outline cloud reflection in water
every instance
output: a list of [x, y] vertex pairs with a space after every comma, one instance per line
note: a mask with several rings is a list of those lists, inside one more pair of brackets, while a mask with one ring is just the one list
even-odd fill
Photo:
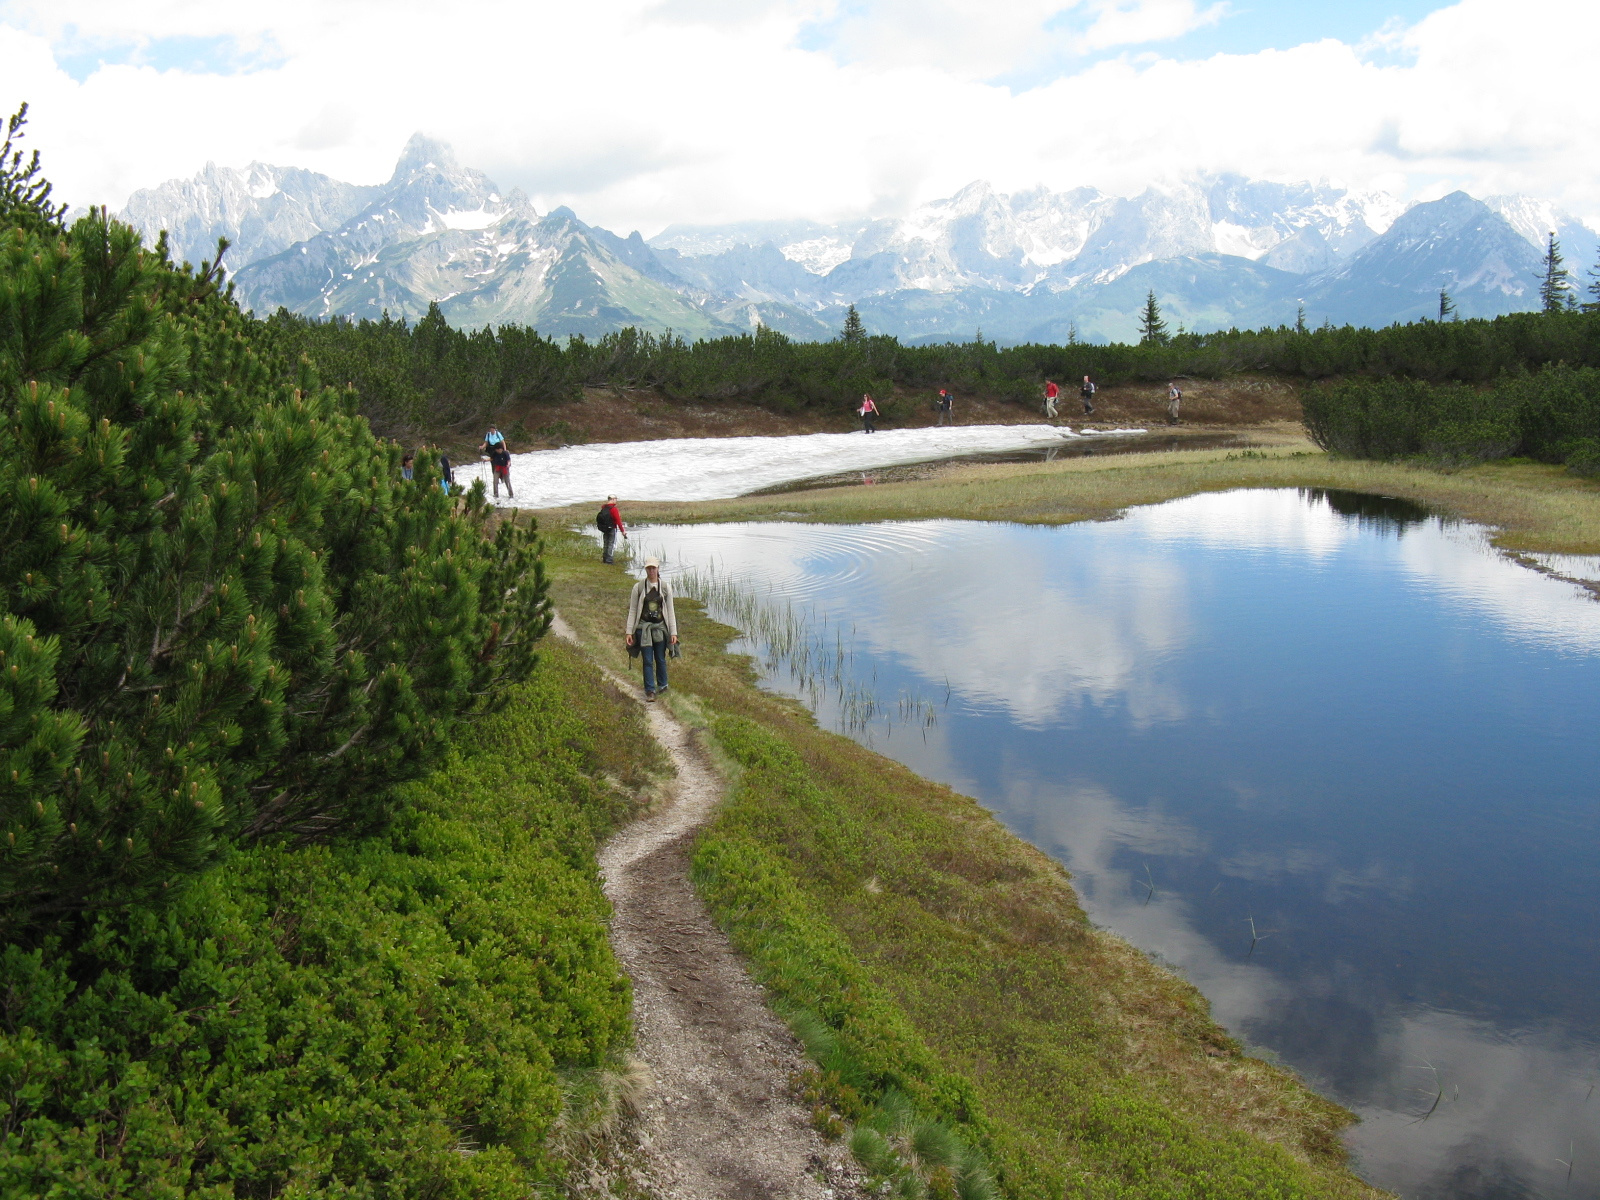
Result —
[[[1599, 1077], [1600, 981], [1600, 811], [1594, 714], [1600, 711], [1600, 607], [1580, 587], [1507, 561], [1474, 526], [1445, 524], [1374, 498], [1263, 491], [1213, 494], [1132, 511], [1120, 521], [1056, 528], [948, 521], [852, 527], [769, 524], [650, 529], [646, 537], [674, 566], [715, 560], [722, 571], [814, 609], [855, 635], [855, 671], [876, 687], [952, 694], [936, 727], [882, 741], [877, 748], [984, 801], [1015, 831], [1065, 862], [1093, 918], [1181, 970], [1209, 996], [1219, 1019], [1244, 1038], [1272, 1049], [1365, 1117], [1350, 1139], [1368, 1176], [1409, 1196], [1497, 1197], [1566, 1190], [1566, 1160], [1574, 1163], [1571, 1195], [1600, 1195], [1600, 1101], [1585, 1091]], [[1248, 917], [1269, 934], [1251, 951]]]

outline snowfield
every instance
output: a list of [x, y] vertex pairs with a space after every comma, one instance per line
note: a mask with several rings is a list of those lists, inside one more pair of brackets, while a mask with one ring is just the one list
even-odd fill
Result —
[[[497, 503], [527, 508], [550, 508], [603, 500], [610, 493], [625, 501], [692, 501], [730, 498], [768, 487], [840, 473], [977, 454], [1048, 448], [1088, 438], [1143, 433], [1138, 429], [1076, 433], [1067, 428], [1044, 425], [977, 425], [880, 431], [876, 433], [817, 434], [765, 437], [702, 438], [594, 444], [512, 455], [511, 476], [517, 499], [510, 501], [503, 495]], [[475, 478], [491, 482], [487, 460], [457, 466], [455, 480], [469, 488]]]

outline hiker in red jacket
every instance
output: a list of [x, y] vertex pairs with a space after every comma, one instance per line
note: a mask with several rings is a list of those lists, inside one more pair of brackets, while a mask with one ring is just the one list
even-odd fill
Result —
[[1047, 419], [1054, 420], [1058, 415], [1057, 404], [1060, 388], [1054, 381], [1046, 379], [1044, 393], [1044, 414]]
[[617, 495], [610, 495], [597, 514], [596, 524], [603, 536], [603, 550], [602, 561], [607, 564], [613, 564], [614, 543], [619, 532], [626, 541], [628, 537], [617, 504]]

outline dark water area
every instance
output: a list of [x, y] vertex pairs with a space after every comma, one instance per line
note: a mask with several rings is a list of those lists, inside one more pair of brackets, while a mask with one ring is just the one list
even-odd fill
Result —
[[[766, 658], [768, 686], [802, 696], [823, 721], [980, 800], [1013, 830], [1067, 864], [1091, 917], [1183, 973], [1210, 997], [1217, 1018], [1260, 1053], [1275, 1055], [1364, 1118], [1348, 1137], [1362, 1174], [1406, 1197], [1600, 1196], [1600, 606], [1583, 588], [1506, 560], [1474, 525], [1448, 524], [1405, 502], [1334, 492], [1278, 490], [1211, 494], [1131, 511], [1123, 520], [1052, 528], [950, 521], [863, 526], [764, 524], [650, 528], [635, 540], [678, 571], [721, 582], [714, 611], [751, 632], [747, 648]], [[775, 652], [777, 629], [802, 616], [816, 653]]]

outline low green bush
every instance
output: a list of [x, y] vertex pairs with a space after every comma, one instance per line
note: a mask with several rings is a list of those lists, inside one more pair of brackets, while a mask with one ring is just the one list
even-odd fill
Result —
[[162, 912], [138, 906], [88, 917], [33, 946], [11, 945], [0, 953], [0, 1195], [59, 1197], [526, 1197], [535, 1181], [560, 1173], [548, 1139], [561, 1112], [562, 1076], [607, 1065], [627, 1042], [630, 992], [608, 946], [593, 847], [625, 802], [601, 776], [627, 772], [605, 762], [596, 731], [625, 723], [614, 743], [645, 745], [625, 704], [597, 719], [604, 687], [570, 651], [552, 646], [532, 681], [511, 691], [502, 713], [474, 725], [438, 771], [405, 787], [401, 814], [382, 836], [309, 846], [265, 845], [236, 850]]
[[1352, 379], [1307, 389], [1303, 399], [1306, 428], [1320, 447], [1348, 457], [1380, 459], [1422, 458], [1452, 464], [1501, 460], [1515, 456], [1548, 463], [1583, 462], [1584, 447], [1600, 436], [1600, 369], [1557, 364], [1534, 372], [1506, 375], [1493, 387], [1430, 383], [1408, 378]]

